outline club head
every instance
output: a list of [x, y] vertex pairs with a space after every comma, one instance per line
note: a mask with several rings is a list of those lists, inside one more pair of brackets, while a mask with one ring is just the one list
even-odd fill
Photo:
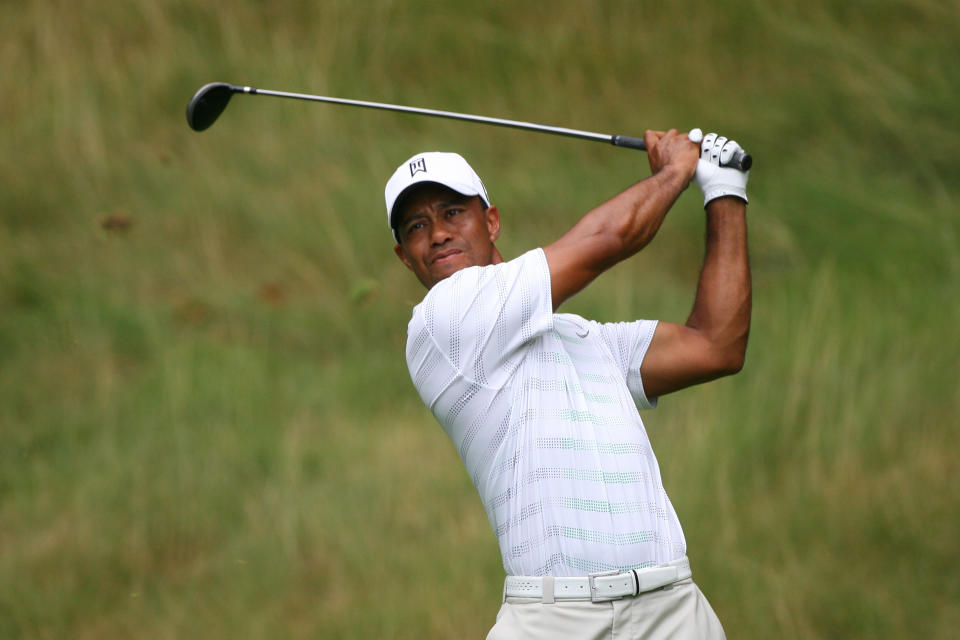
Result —
[[199, 132], [210, 127], [224, 110], [233, 94], [240, 89], [229, 84], [216, 82], [207, 84], [200, 88], [191, 99], [187, 107], [186, 114], [187, 122], [192, 129]]

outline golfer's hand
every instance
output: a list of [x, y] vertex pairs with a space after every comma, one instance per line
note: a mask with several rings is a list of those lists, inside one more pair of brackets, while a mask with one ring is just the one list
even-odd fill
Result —
[[694, 176], [696, 170], [699, 154], [698, 146], [689, 140], [688, 135], [679, 133], [675, 128], [666, 132], [650, 130], [645, 131], [644, 140], [647, 148], [649, 161], [652, 173], [657, 173], [665, 168], [677, 169], [684, 178], [684, 188]]
[[702, 189], [704, 196], [704, 207], [713, 199], [729, 196], [737, 197], [748, 203], [745, 189], [749, 174], [738, 169], [721, 166], [721, 163], [727, 162], [740, 147], [737, 142], [726, 138], [715, 133], [709, 133], [702, 140], [700, 158], [697, 164], [694, 180]]

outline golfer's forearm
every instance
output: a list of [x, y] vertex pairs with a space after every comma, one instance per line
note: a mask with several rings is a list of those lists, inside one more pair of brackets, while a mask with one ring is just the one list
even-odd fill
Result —
[[617, 244], [610, 257], [614, 263], [632, 256], [649, 243], [657, 233], [667, 213], [689, 182], [682, 172], [671, 167], [666, 168], [638, 183], [591, 211], [585, 219], [590, 218], [604, 236]]
[[636, 253], [652, 240], [660, 227], [667, 212], [687, 185], [684, 173], [667, 166], [661, 171], [634, 185], [587, 213], [566, 235], [575, 240], [577, 246], [595, 259], [598, 272], [606, 269]]
[[636, 184], [587, 213], [574, 227], [555, 242], [544, 248], [550, 270], [553, 304], [555, 310], [567, 299], [581, 290], [601, 273], [640, 250], [654, 237], [670, 207], [688, 183], [689, 178], [682, 170], [666, 167], [654, 175]]
[[693, 309], [686, 324], [702, 332], [712, 343], [727, 372], [739, 371], [743, 364], [749, 331], [751, 311], [751, 281], [748, 256], [745, 205], [741, 200], [734, 198], [721, 198], [711, 202], [707, 209], [707, 232], [706, 253]]

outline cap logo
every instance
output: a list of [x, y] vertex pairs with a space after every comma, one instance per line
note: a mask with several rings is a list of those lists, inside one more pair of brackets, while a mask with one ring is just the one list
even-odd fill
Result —
[[419, 172], [428, 172], [425, 163], [425, 159], [422, 157], [414, 161], [409, 164], [410, 174], [411, 178], [415, 176]]

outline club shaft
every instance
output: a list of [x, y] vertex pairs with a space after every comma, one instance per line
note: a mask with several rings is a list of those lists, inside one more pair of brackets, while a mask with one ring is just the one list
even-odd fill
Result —
[[[641, 138], [619, 135], [614, 135], [520, 121], [431, 109], [375, 102], [254, 88], [255, 87], [229, 85], [225, 83], [212, 83], [200, 90], [188, 108], [188, 122], [197, 129], [197, 121], [191, 121], [193, 104], [205, 95], [207, 90], [227, 90], [233, 93], [241, 93], [336, 104], [428, 116], [525, 130], [609, 143], [618, 146], [647, 151], [645, 141]], [[738, 149], [724, 165], [743, 171], [749, 170], [752, 165], [752, 157], [742, 149]], [[200, 120], [201, 124], [199, 130], [207, 128], [219, 114], [218, 110], [209, 118]], [[227, 102], [220, 104], [221, 111]]]
[[392, 111], [478, 123], [541, 132], [614, 144], [617, 136], [568, 128], [551, 126], [534, 123], [454, 112], [398, 105], [374, 102], [262, 89], [244, 86], [235, 88], [240, 92], [251, 94], [259, 94], [279, 97]]

